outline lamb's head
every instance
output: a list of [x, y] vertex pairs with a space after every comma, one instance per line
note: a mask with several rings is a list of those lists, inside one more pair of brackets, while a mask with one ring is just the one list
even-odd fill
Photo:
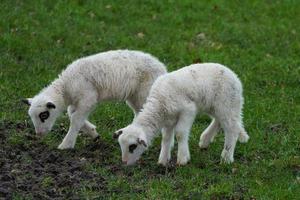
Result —
[[126, 127], [115, 132], [113, 137], [116, 139], [118, 138], [118, 141], [121, 148], [122, 154], [122, 162], [127, 165], [131, 165], [135, 163], [141, 157], [142, 153], [146, 150], [148, 146], [147, 139], [146, 135], [142, 128], [139, 127], [134, 125], [130, 125]]
[[49, 132], [52, 128], [56, 120], [60, 113], [60, 112], [55, 103], [48, 98], [44, 96], [37, 96], [33, 98], [29, 98], [22, 100], [25, 103], [30, 106], [28, 112], [29, 116], [30, 116], [35, 128], [35, 131], [37, 135], [44, 135]]

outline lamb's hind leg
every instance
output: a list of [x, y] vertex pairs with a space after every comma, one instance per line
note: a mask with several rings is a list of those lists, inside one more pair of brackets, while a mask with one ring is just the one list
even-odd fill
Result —
[[96, 126], [87, 120], [85, 120], [85, 122], [82, 128], [81, 129], [82, 131], [86, 133], [93, 139], [95, 139], [99, 137], [99, 135], [96, 130]]
[[167, 127], [162, 129], [162, 136], [161, 149], [159, 157], [158, 164], [160, 164], [166, 166], [169, 161], [170, 161], [171, 157], [171, 152], [172, 148], [174, 145], [174, 132], [173, 128], [175, 127]]
[[200, 148], [207, 148], [212, 141], [213, 143], [214, 138], [217, 134], [220, 129], [220, 125], [217, 119], [214, 118], [211, 123], [205, 130], [202, 134], [201, 133], [199, 144]]
[[[92, 139], [94, 139], [98, 137], [99, 137], [99, 135], [96, 130], [96, 126], [87, 120], [85, 120], [84, 124], [81, 129], [84, 133], [88, 134]], [[71, 116], [75, 111], [75, 107], [71, 105], [71, 106], [68, 107], [68, 115], [71, 120]]]
[[226, 119], [228, 120], [220, 121], [222, 127], [224, 131], [225, 137], [225, 141], [223, 150], [221, 156], [222, 162], [227, 163], [232, 163], [234, 160], [234, 152], [236, 144], [237, 141], [241, 132], [245, 130], [241, 127], [240, 119]]

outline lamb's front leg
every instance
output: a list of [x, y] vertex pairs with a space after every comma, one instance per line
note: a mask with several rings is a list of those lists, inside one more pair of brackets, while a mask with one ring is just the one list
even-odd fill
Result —
[[177, 164], [178, 165], [184, 165], [188, 163], [190, 159], [190, 155], [188, 141], [190, 130], [192, 126], [197, 111], [195, 107], [196, 106], [190, 105], [187, 110], [184, 111], [186, 112], [182, 112], [180, 116], [176, 125], [175, 130], [176, 138], [178, 142]]
[[83, 126], [85, 122], [87, 115], [86, 113], [83, 113], [79, 111], [75, 111], [71, 116], [70, 121], [70, 126], [67, 134], [64, 138], [62, 142], [58, 147], [58, 149], [70, 149], [74, 148], [76, 141], [76, 140], [78, 133]]
[[[81, 129], [84, 133], [88, 134], [92, 139], [94, 139], [98, 137], [99, 137], [99, 135], [96, 130], [96, 126], [92, 124], [92, 123], [87, 120], [85, 120], [85, 122]], [[68, 108], [68, 115], [71, 122], [71, 117], [73, 113], [74, 113], [76, 109], [75, 106], [71, 105]]]
[[187, 132], [177, 132], [176, 134], [176, 138], [178, 142], [178, 146], [177, 161], [177, 165], [183, 165], [187, 164], [190, 160], [190, 155], [188, 141], [189, 133]]
[[222, 126], [225, 134], [225, 138], [224, 147], [222, 152], [221, 157], [223, 163], [232, 163], [234, 160], [234, 152], [237, 140], [238, 140], [239, 135], [243, 129], [240, 127], [240, 123], [236, 122], [236, 120], [234, 119], [230, 119], [227, 121], [222, 121]]
[[166, 166], [169, 161], [170, 161], [171, 157], [171, 151], [174, 144], [174, 134], [173, 127], [169, 127], [171, 128], [163, 128], [162, 131], [162, 136], [161, 149], [159, 157], [158, 164], [160, 164], [164, 166]]

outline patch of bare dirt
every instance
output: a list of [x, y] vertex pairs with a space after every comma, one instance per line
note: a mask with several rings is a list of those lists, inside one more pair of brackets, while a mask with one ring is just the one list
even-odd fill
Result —
[[19, 195], [24, 198], [43, 199], [80, 199], [79, 191], [82, 186], [88, 187], [88, 189], [101, 192], [106, 190], [106, 182], [105, 178], [98, 174], [85, 169], [86, 164], [91, 163], [100, 163], [109, 156], [110, 146], [104, 143], [99, 140], [95, 141], [85, 148], [81, 150], [62, 151], [51, 149], [40, 141], [34, 134], [29, 132], [23, 137], [25, 141], [11, 145], [8, 139], [12, 130], [22, 131], [30, 127], [24, 123], [14, 123], [6, 121], [0, 121], [0, 199], [12, 199], [15, 194]]

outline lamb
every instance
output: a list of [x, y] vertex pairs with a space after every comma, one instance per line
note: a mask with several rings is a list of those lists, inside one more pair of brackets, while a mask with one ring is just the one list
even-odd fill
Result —
[[225, 144], [221, 156], [222, 162], [229, 163], [234, 161], [234, 151], [237, 140], [244, 143], [248, 141], [249, 137], [244, 129], [242, 119], [243, 96], [242, 95], [242, 85], [236, 74], [226, 67], [222, 65], [213, 63], [205, 63], [203, 64], [194, 64], [164, 75], [159, 77], [155, 82], [152, 87], [142, 110], [130, 125], [115, 132], [113, 137], [117, 138], [122, 152], [122, 160], [124, 164], [131, 165], [136, 162], [151, 143], [157, 132], [162, 129], [162, 137], [161, 150], [158, 163], [166, 166], [171, 157], [171, 151], [174, 141], [174, 134], [178, 142], [177, 165], [185, 165], [190, 159], [190, 154], [188, 144], [189, 133], [197, 112], [203, 112], [211, 116], [212, 121], [208, 128], [202, 133], [199, 144], [200, 148], [207, 148], [221, 127], [224, 131], [225, 135]]
[[89, 114], [97, 103], [110, 100], [124, 100], [133, 111], [136, 116], [145, 102], [153, 82], [160, 76], [166, 73], [166, 67], [156, 58], [149, 54], [137, 51], [123, 50], [114, 50], [100, 53], [79, 59], [70, 64], [61, 74], [60, 76], [33, 98], [28, 98], [23, 101], [31, 106], [28, 112], [34, 124], [35, 130], [38, 135], [44, 135], [51, 130], [55, 121], [62, 112], [67, 109], [70, 120], [70, 126], [67, 134], [57, 149], [65, 149], [74, 148], [78, 133], [81, 129], [93, 138], [99, 137], [95, 125], [88, 121]]

